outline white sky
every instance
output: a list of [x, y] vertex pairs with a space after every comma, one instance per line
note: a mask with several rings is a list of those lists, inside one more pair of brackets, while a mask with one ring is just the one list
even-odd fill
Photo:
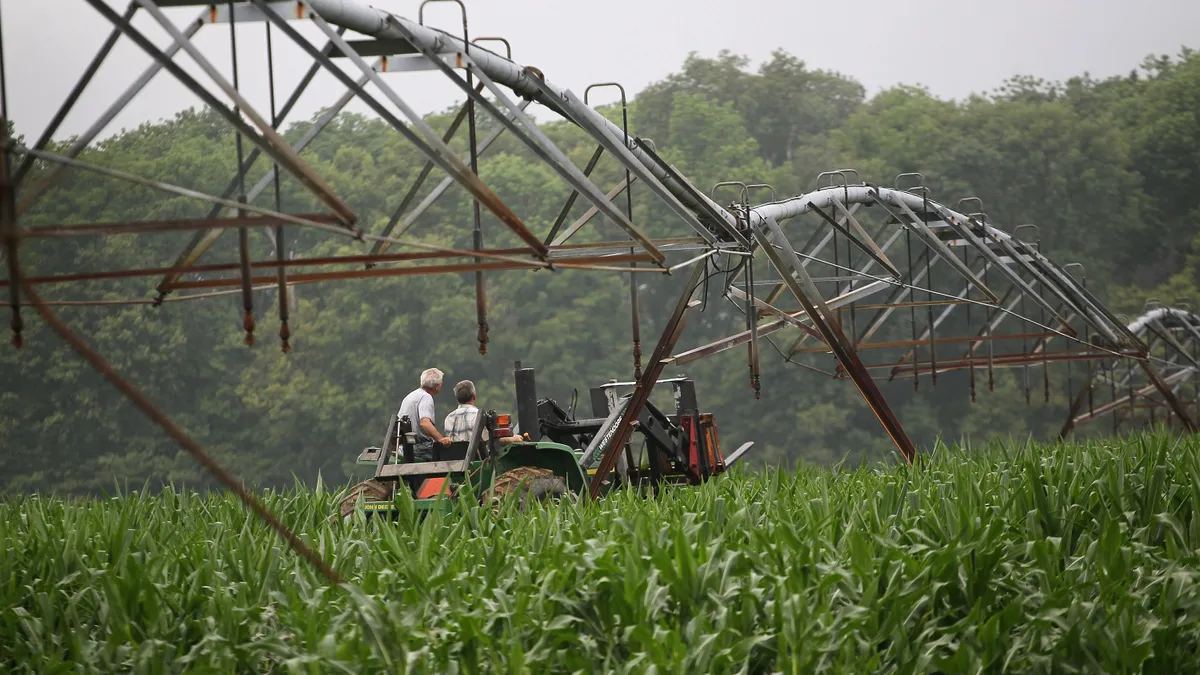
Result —
[[[1149, 53], [1176, 55], [1182, 45], [1200, 48], [1200, 0], [1010, 0], [1006, 3], [982, 0], [861, 0], [851, 3], [774, 0], [605, 0], [598, 2], [551, 0], [467, 0], [473, 36], [504, 36], [513, 43], [515, 61], [540, 67], [551, 81], [580, 93], [591, 82], [617, 80], [632, 93], [678, 69], [689, 51], [712, 57], [722, 48], [749, 56], [756, 64], [777, 48], [783, 48], [813, 67], [840, 71], [861, 80], [869, 94], [898, 83], [924, 84], [939, 96], [956, 98], [994, 88], [1010, 75], [1027, 74], [1057, 81], [1086, 71], [1097, 77], [1128, 73]], [[10, 109], [19, 133], [36, 137], [107, 35], [110, 25], [83, 0], [0, 0]], [[80, 133], [149, 63], [149, 57], [123, 38], [58, 136]], [[164, 72], [129, 107], [104, 134], [165, 117], [198, 101]], [[265, 47], [262, 24], [240, 26], [239, 45], [243, 87], [251, 101], [266, 111]], [[456, 89], [432, 73], [389, 75], [401, 95], [421, 113], [442, 109], [461, 99]], [[342, 92], [334, 78], [324, 73], [314, 84], [291, 119], [305, 119]], [[277, 41], [280, 71], [277, 84], [282, 99], [310, 64], [297, 48], [282, 49]], [[197, 42], [218, 67], [228, 74], [228, 25], [203, 27]], [[457, 7], [441, 3], [427, 9], [428, 24], [458, 31]], [[375, 6], [415, 19], [418, 0], [376, 0]], [[145, 14], [135, 23], [162, 45], [167, 43], [166, 35]], [[197, 15], [197, 7], [167, 11], [180, 24]], [[126, 0], [105, 0], [121, 11]], [[198, 72], [188, 59], [180, 57], [190, 72]], [[315, 37], [315, 26], [303, 32]]]

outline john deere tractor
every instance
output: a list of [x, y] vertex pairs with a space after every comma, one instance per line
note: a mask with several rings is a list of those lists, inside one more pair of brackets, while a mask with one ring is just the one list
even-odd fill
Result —
[[[357, 507], [372, 516], [398, 514], [400, 500], [410, 500], [418, 511], [450, 507], [449, 497], [459, 496], [464, 490], [482, 504], [494, 503], [513, 495], [523, 508], [531, 502], [585, 493], [631, 400], [631, 393], [621, 394], [620, 389], [633, 387], [636, 383], [612, 381], [591, 389], [592, 418], [577, 419], [572, 408], [565, 410], [552, 399], [537, 399], [533, 368], [522, 368], [519, 361], [514, 370], [517, 398], [517, 429], [513, 429], [511, 415], [481, 410], [470, 440], [445, 447], [435, 444], [431, 461], [415, 461], [415, 421], [405, 417], [392, 419], [381, 447], [368, 447], [358, 455], [358, 464], [374, 466], [374, 477], [351, 488], [340, 504], [340, 515], [347, 520]], [[727, 470], [753, 445], [749, 441], [726, 459], [721, 452], [715, 419], [698, 409], [693, 381], [682, 377], [658, 381], [673, 387], [675, 414], [668, 415], [648, 401], [632, 426], [645, 439], [635, 458], [634, 443], [626, 443], [615, 466], [600, 483], [601, 495], [622, 486], [697, 485]], [[518, 431], [528, 442], [500, 445], [496, 439], [513, 436]]]

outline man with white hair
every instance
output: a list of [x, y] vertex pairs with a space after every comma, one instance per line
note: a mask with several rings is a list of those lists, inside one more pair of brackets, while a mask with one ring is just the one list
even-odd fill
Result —
[[437, 442], [448, 447], [452, 442], [451, 438], [440, 433], [435, 424], [435, 410], [433, 397], [440, 392], [444, 376], [443, 372], [434, 367], [421, 372], [420, 387], [409, 393], [403, 400], [397, 415], [397, 419], [407, 415], [412, 422], [416, 442], [414, 454], [417, 461], [430, 461], [433, 457], [432, 453], [433, 443]]

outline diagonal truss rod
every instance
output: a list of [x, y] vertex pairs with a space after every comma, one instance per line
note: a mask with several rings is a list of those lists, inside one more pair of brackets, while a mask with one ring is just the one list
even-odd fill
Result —
[[[104, 112], [99, 115], [91, 126], [76, 138], [69, 148], [62, 154], [72, 158], [76, 157], [102, 133], [125, 108], [165, 66], [164, 61], [154, 58], [151, 64]], [[41, 196], [55, 184], [64, 166], [55, 164], [33, 185], [23, 188], [20, 202], [17, 207], [17, 215], [23, 214], [36, 203]], [[184, 27], [183, 34], [187, 37], [193, 37], [205, 23], [202, 14]], [[172, 59], [181, 47], [178, 43], [172, 43], [163, 53], [167, 59]], [[118, 26], [114, 29], [119, 33], [124, 31]], [[45, 148], [36, 145], [34, 149], [41, 150]], [[27, 159], [22, 166], [31, 161]]]
[[[702, 214], [731, 240], [747, 248], [749, 242], [736, 229], [735, 219], [688, 183], [639, 139], [632, 137], [626, 147], [622, 129], [580, 101], [571, 93], [547, 82], [536, 69], [522, 67], [507, 58], [485, 49], [472, 47], [470, 51], [472, 61], [495, 82], [511, 89], [520, 97], [533, 98], [580, 126], [611, 152], [702, 237], [714, 244], [713, 235], [697, 220], [696, 213]], [[464, 41], [454, 36], [352, 0], [308, 0], [305, 4], [334, 23], [377, 38], [406, 39], [397, 26], [403, 26], [411, 35], [407, 42], [431, 47], [438, 54], [468, 53]]]
[[676, 304], [652, 353], [648, 364], [636, 386], [633, 394], [605, 449], [589, 487], [589, 495], [593, 501], [599, 497], [601, 487], [608, 474], [614, 467], [632, 431], [634, 422], [638, 419], [668, 360], [668, 356], [685, 328], [686, 311], [700, 302], [691, 298], [699, 286], [706, 265], [696, 265], [693, 270]]
[[853, 234], [849, 231], [841, 228], [836, 221], [826, 214], [821, 209], [814, 207], [814, 211], [835, 229], [840, 229], [850, 242], [869, 256], [872, 260], [880, 265], [894, 278], [899, 279], [902, 275], [874, 240], [866, 231], [852, 213], [841, 200], [834, 196], [833, 204], [853, 230]]
[[[912, 465], [916, 458], [915, 446], [892, 411], [860, 359], [852, 343], [847, 339], [834, 315], [821, 297], [817, 288], [775, 220], [769, 216], [763, 219], [776, 242], [772, 242], [757, 223], [751, 221], [750, 226], [755, 238], [792, 293], [804, 308], [827, 344], [833, 351], [839, 363], [847, 372], [907, 462]], [[778, 244], [783, 251], [783, 257], [773, 244]]]
[[319, 554], [315, 552], [245, 487], [244, 481], [237, 478], [214, 460], [189, 436], [138, 389], [122, 376], [96, 351], [81, 337], [58, 318], [32, 287], [25, 287], [24, 291], [44, 320], [79, 355], [150, 419], [159, 426], [217, 480], [236, 495], [248, 508], [279, 534], [296, 554], [311, 564], [334, 585], [340, 585], [344, 580]]
[[[1008, 266], [1002, 263], [999, 257], [988, 245], [977, 237], [971, 230], [973, 223], [969, 223], [965, 226], [960, 225], [954, 218], [947, 220], [938, 214], [939, 220], [961, 237], [978, 253], [993, 266], [997, 267], [1000, 272], [1023, 293], [1042, 306], [1061, 322], [1069, 327], [1069, 322], [1064, 318], [1039, 294], [1013, 270]], [[919, 219], [915, 212], [906, 204], [901, 201], [899, 207], [903, 213], [915, 222]], [[1019, 263], [1020, 256], [1013, 252], [1009, 253], [1015, 263]], [[992, 298], [998, 302], [998, 298]]]
[[[572, 189], [546, 237], [544, 238], [544, 242], [549, 246], [554, 242], [555, 238], [569, 214], [579, 195], [578, 189]], [[583, 171], [584, 176], [590, 177], [593, 171], [597, 165], [604, 152], [603, 146], [598, 145], [586, 165]], [[612, 199], [612, 195], [607, 198]]]
[[[237, 106], [236, 112], [224, 105], [176, 64], [171, 61], [127, 21], [118, 16], [100, 0], [87, 0], [153, 57], [160, 60], [184, 84], [234, 125], [243, 136], [258, 146], [287, 170], [332, 210], [347, 227], [352, 227], [357, 219], [354, 213], [276, 131], [223, 76], [191, 41], [162, 12], [152, 0], [136, 0], [209, 77]], [[262, 132], [256, 133], [240, 119], [243, 114]]]
[[[388, 222], [381, 234], [389, 236], [400, 222], [401, 218], [419, 193], [425, 182], [436, 165], [432, 160], [427, 160], [412, 183]], [[471, 107], [465, 104], [461, 106], [442, 137], [443, 142], [448, 143], [454, 138], [458, 130], [467, 117]], [[386, 248], [386, 243], [378, 242], [371, 250], [372, 254], [382, 253]], [[479, 149], [480, 156], [489, 144], [486, 138]], [[442, 181], [447, 188], [452, 180], [448, 177]], [[476, 91], [482, 91], [482, 85], [477, 85]], [[404, 227], [414, 219], [406, 219]], [[435, 188], [434, 193], [440, 194], [439, 190]], [[432, 205], [432, 201], [427, 199], [428, 204]], [[498, 137], [497, 133], [490, 138]], [[440, 184], [438, 188], [445, 190]]]
[[[832, 230], [827, 231], [822, 227], [818, 227], [806, 242], [799, 249], [802, 254], [802, 263], [806, 268], [832, 240], [836, 233]], [[773, 303], [786, 289], [786, 285], [782, 282], [778, 282], [767, 295], [766, 300]], [[851, 213], [855, 212], [862, 206], [858, 202], [850, 206]], [[845, 223], [844, 216], [838, 218], [839, 224]], [[886, 244], [882, 249], [887, 250], [888, 246]], [[824, 236], [818, 241], [823, 232]], [[786, 223], [781, 222], [781, 227]]]
[[[551, 247], [564, 245], [567, 241], [577, 233], [599, 213], [598, 208], [592, 207], [558, 235], [551, 243]], [[623, 179], [612, 189], [607, 193], [606, 197], [611, 201], [627, 190], [637, 180], [637, 176], [630, 176], [629, 180]]]
[[623, 230], [660, 264], [665, 261], [665, 257], [653, 244], [641, 229], [627, 218], [625, 214], [602, 193], [599, 188], [562, 153], [511, 98], [506, 95], [494, 82], [465, 55], [460, 55], [469, 70], [476, 75], [498, 101], [508, 109], [511, 116], [504, 114], [485, 97], [469, 91], [464, 80], [458, 77], [444, 62], [437, 60], [440, 68], [481, 106], [508, 128], [519, 139], [548, 164], [575, 190], [582, 193], [590, 202]]
[[[160, 302], [172, 289], [173, 285], [187, 269], [192, 267], [216, 242], [221, 234], [221, 230], [210, 230], [206, 232], [197, 232], [177, 258], [170, 271], [159, 283], [156, 288]], [[327, 127], [353, 98], [353, 91], [347, 91], [331, 106], [327, 108], [292, 147], [297, 154], [302, 151]], [[276, 127], [287, 117], [320, 69], [320, 64], [315, 61], [272, 121]], [[275, 176], [273, 171], [264, 175], [246, 194], [247, 202], [254, 202], [270, 185]], [[220, 197], [227, 199], [232, 198], [240, 186], [239, 174], [235, 173]], [[261, 155], [261, 150], [255, 148], [246, 159], [239, 172], [242, 176], [251, 169]], [[208, 214], [208, 218], [216, 218], [225, 209], [219, 205], [214, 205]], [[333, 51], [333, 43], [326, 44], [321, 53], [327, 55]], [[366, 78], [361, 78], [358, 83], [361, 88], [366, 82]]]
[[[415, 195], [423, 182], [423, 177], [419, 176], [394, 213], [383, 233], [387, 235], [393, 232], [397, 237], [408, 231], [417, 220], [443, 196], [454, 182], [453, 177], [447, 176], [409, 213], [401, 218], [406, 206], [406, 201], [411, 201], [409, 195]], [[478, 153], [481, 157], [507, 129], [502, 126], [490, 132], [478, 145]], [[380, 245], [377, 252], [384, 252], [388, 247], [385, 243]], [[531, 102], [526, 101], [521, 104], [522, 109], [528, 106]], [[431, 162], [425, 166], [432, 166]], [[452, 132], [448, 131], [447, 136]]]
[[[747, 343], [752, 338], [750, 329], [738, 333], [705, 345], [678, 354], [673, 357], [673, 362], [679, 365], [718, 353]], [[880, 280], [835, 297], [826, 303], [830, 309], [838, 309], [885, 289], [888, 285]], [[759, 338], [768, 335], [795, 324], [787, 320], [782, 319], [758, 325], [757, 330]], [[799, 319], [809, 316], [806, 309], [787, 313], [793, 319]], [[824, 340], [823, 334], [818, 333], [812, 337]], [[812, 334], [805, 331], [806, 336]]]
[[[114, 27], [73, 88], [49, 122], [33, 147], [40, 150], [46, 147], [99, 69], [121, 36], [121, 29]], [[11, 179], [14, 185], [19, 186], [34, 164], [34, 158], [28, 155], [16, 169]], [[138, 7], [135, 1], [131, 0], [121, 19], [127, 21], [132, 19]]]
[[[212, 202], [232, 210], [256, 213], [292, 224], [317, 229], [353, 239], [375, 241], [385, 240], [391, 243], [427, 250], [443, 252], [470, 257], [488, 258], [536, 268], [549, 268], [552, 264], [546, 261], [485, 253], [481, 251], [467, 251], [415, 241], [377, 235], [356, 231], [352, 232], [342, 227], [329, 225], [318, 221], [226, 199], [96, 165], [77, 159], [72, 159], [50, 153], [15, 146], [10, 143], [7, 147], [14, 151], [32, 153], [40, 158], [61, 162], [100, 174], [185, 197]], [[181, 288], [190, 284], [180, 283], [175, 286]]]
[[629, 234], [660, 265], [666, 257], [658, 250], [640, 228], [634, 224], [604, 195], [585, 173], [579, 170], [545, 135], [524, 111], [524, 106], [519, 106], [497, 86], [485, 72], [476, 65], [465, 52], [456, 55], [461, 64], [477, 77], [496, 99], [508, 110], [507, 115], [479, 92], [475, 90], [435, 53], [433, 49], [416, 41], [412, 33], [401, 24], [394, 22], [393, 27], [420, 51], [476, 104], [482, 107], [560, 175], [575, 191], [581, 193], [615, 223]]
[[[883, 304], [893, 305], [900, 300], [904, 293], [915, 287], [941, 258], [934, 257], [930, 260], [930, 253], [927, 248], [917, 259], [918, 272], [914, 277], [911, 268], [909, 272], [910, 278], [908, 284], [900, 284]], [[889, 306], [876, 314], [867, 324], [857, 342], [865, 341], [879, 329], [897, 307]], [[789, 347], [784, 358], [790, 358], [796, 354], [806, 340], [806, 336], [801, 336]], [[899, 227], [880, 249], [885, 252], [897, 241], [904, 232], [904, 227]], [[866, 274], [876, 262], [872, 259], [868, 261], [861, 271]], [[820, 250], [834, 235], [831, 231], [828, 237], [814, 250], [814, 254]], [[808, 263], [812, 258], [807, 257], [802, 262]], [[854, 204], [850, 210], [851, 214], [858, 204]], [[928, 265], [923, 262], [929, 260]], [[878, 290], [883, 290], [881, 285]]]
[[[927, 225], [922, 219], [914, 215], [906, 218], [898, 211], [883, 198], [877, 190], [869, 190], [868, 193], [873, 195], [880, 206], [916, 235], [936, 254], [944, 260], [984, 294], [987, 299], [994, 304], [999, 298], [979, 279], [972, 272]], [[905, 206], [902, 201], [897, 201], [901, 206]]]
[[[533, 82], [547, 100], [552, 101], [552, 106], [590, 134], [624, 166], [645, 183], [653, 193], [702, 237], [711, 243], [716, 241], [713, 235], [698, 219], [661, 181], [634, 156], [630, 149], [612, 135], [591, 116], [595, 113], [569, 91], [565, 91], [560, 94], [551, 89], [544, 81], [535, 78]], [[748, 247], [748, 241], [723, 217], [720, 223], [733, 240]]]
[[375, 98], [357, 86], [348, 75], [320, 53], [263, 0], [251, 0], [272, 23], [349, 88], [354, 89], [362, 100], [427, 157], [449, 174], [476, 199], [528, 245], [539, 259], [544, 259], [548, 250], [525, 225], [522, 220], [505, 205], [436, 134], [428, 125], [380, 76], [320, 15], [309, 9], [304, 13], [367, 78], [394, 105], [408, 117], [416, 131], [412, 130]]

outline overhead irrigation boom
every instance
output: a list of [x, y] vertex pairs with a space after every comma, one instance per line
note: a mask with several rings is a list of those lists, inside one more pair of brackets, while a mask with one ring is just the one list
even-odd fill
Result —
[[[613, 84], [582, 85], [583, 96], [553, 82], [541, 69], [514, 61], [507, 40], [472, 36], [463, 3], [461, 36], [424, 25], [425, 0], [415, 21], [353, 0], [207, 2], [134, 0], [120, 13], [101, 0], [83, 0], [113, 25], [110, 34], [36, 142], [23, 146], [7, 136], [7, 110], [0, 110], [0, 235], [14, 343], [22, 342], [22, 306], [32, 304], [61, 334], [74, 336], [50, 311], [51, 304], [115, 304], [122, 301], [83, 298], [42, 300], [38, 290], [97, 279], [144, 279], [157, 293], [154, 305], [228, 294], [241, 296], [247, 342], [254, 344], [254, 290], [277, 289], [282, 347], [289, 344], [289, 297], [299, 285], [349, 279], [474, 272], [479, 346], [486, 353], [489, 331], [484, 274], [539, 269], [554, 273], [613, 272], [630, 275], [635, 389], [597, 464], [596, 481], [613, 468], [664, 369], [745, 346], [749, 386], [759, 395], [762, 343], [777, 349], [786, 363], [854, 383], [906, 461], [914, 462], [917, 450], [876, 383], [899, 378], [936, 385], [939, 373], [966, 371], [973, 401], [977, 386], [993, 387], [995, 370], [1020, 368], [1028, 402], [1040, 373], [1045, 400], [1050, 400], [1050, 365], [1084, 363], [1088, 371], [1064, 433], [1076, 422], [1141, 402], [1152, 402], [1190, 431], [1196, 428], [1179, 388], [1195, 376], [1199, 323], [1188, 310], [1163, 308], [1127, 325], [1089, 291], [1085, 282], [1043, 252], [1033, 224], [1005, 230], [990, 221], [979, 199], [968, 197], [951, 206], [934, 199], [920, 174], [901, 174], [890, 187], [866, 182], [851, 168], [822, 173], [811, 192], [776, 200], [774, 187], [729, 180], [705, 192], [660, 156], [653, 142], [606, 118], [587, 103], [589, 89]], [[237, 137], [236, 172], [218, 195], [80, 160], [79, 155], [153, 79], [166, 71], [222, 117]], [[379, 232], [361, 223], [352, 201], [340, 195], [301, 154], [353, 99], [365, 104], [427, 159]], [[52, 190], [66, 169], [91, 172], [208, 204], [207, 216], [188, 219], [24, 227], [21, 218]], [[56, 270], [29, 276], [21, 267], [22, 249], [53, 246], [61, 237], [140, 235], [193, 231], [191, 240], [172, 261], [151, 261], [147, 267], [87, 272]], [[488, 150], [503, 133], [511, 135], [558, 177], [569, 192], [550, 231], [538, 233], [478, 175]], [[67, 149], [50, 153], [49, 142], [120, 39], [131, 40], [151, 61]], [[724, 272], [722, 295], [744, 315], [744, 329], [709, 344], [679, 347], [696, 294], [713, 272]], [[472, 245], [464, 249], [430, 244], [408, 236], [421, 216], [456, 185], [473, 199]], [[436, 72], [463, 92], [465, 103], [446, 130], [434, 130], [392, 83], [412, 72]], [[690, 277], [642, 369], [637, 280], [683, 271]], [[252, 28], [266, 31], [271, 109], [259, 111], [241, 90], [236, 34]], [[321, 71], [334, 76], [344, 90], [296, 142], [288, 142], [278, 131]], [[586, 166], [577, 166], [526, 111], [534, 101], [578, 127], [596, 146]], [[285, 256], [287, 236], [296, 228], [362, 242], [362, 254], [313, 258]], [[276, 103], [274, 43], [293, 45], [312, 62], [297, 86]], [[671, 236], [654, 238], [632, 216], [636, 197], [655, 200], [670, 214]], [[315, 213], [285, 213], [280, 196], [280, 176], [294, 177], [322, 210]], [[231, 70], [224, 73], [211, 62], [217, 46], [202, 47], [192, 38], [215, 27], [228, 32]], [[492, 250], [483, 246], [482, 210], [489, 211], [522, 245]], [[228, 229], [238, 232], [237, 261], [199, 262]], [[570, 240], [599, 217], [623, 236], [590, 244]], [[131, 20], [146, 14], [170, 35], [170, 45], [159, 48]], [[626, 176], [618, 185], [601, 185], [591, 176], [606, 154]], [[129, 395], [136, 391], [75, 336], [76, 347]], [[255, 260], [249, 241], [251, 230], [263, 230], [271, 241], [273, 256]], [[1110, 408], [1093, 405], [1097, 381], [1114, 386]], [[177, 26], [163, 9], [193, 6], [196, 18]], [[272, 169], [252, 186], [246, 180], [260, 158]], [[199, 67], [199, 77], [177, 65], [181, 52]], [[481, 139], [476, 121], [483, 114], [496, 122]], [[567, 219], [580, 198], [589, 209], [570, 223]], [[466, 152], [450, 146], [466, 124]], [[302, 24], [320, 38], [314, 43], [296, 28]], [[151, 407], [145, 410], [166, 427], [170, 422]], [[436, 173], [441, 182], [427, 191], [424, 184]]]

